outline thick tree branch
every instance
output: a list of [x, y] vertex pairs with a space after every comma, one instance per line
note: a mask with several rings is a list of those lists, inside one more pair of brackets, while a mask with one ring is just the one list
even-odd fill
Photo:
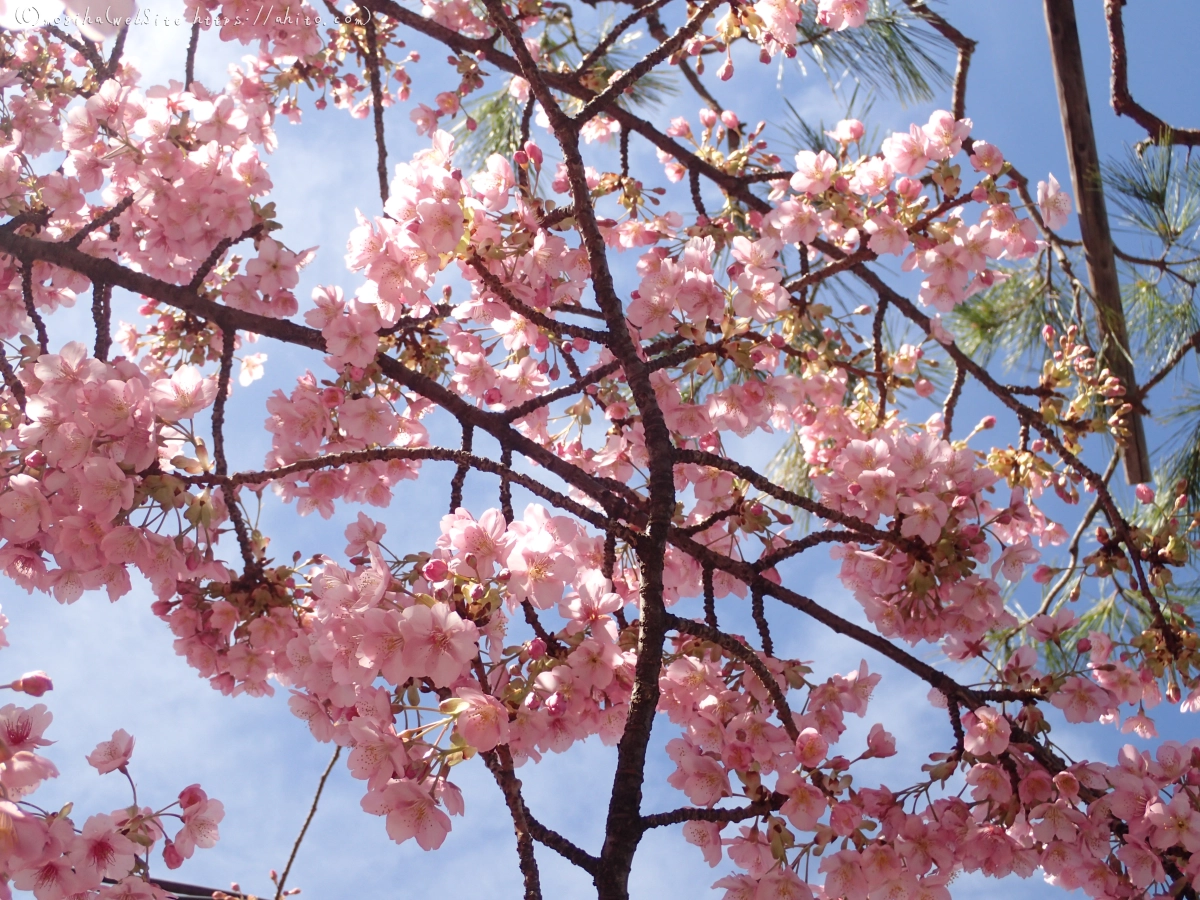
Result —
[[[1103, 343], [1100, 352], [1101, 364], [1118, 377], [1131, 398], [1139, 395], [1132, 361], [1111, 232], [1100, 175], [1100, 168], [1088, 97], [1073, 0], [1043, 0], [1073, 186], [1079, 213], [1079, 223], [1098, 324]], [[1135, 407], [1122, 419], [1129, 436], [1123, 441], [1126, 479], [1132, 484], [1148, 482], [1153, 476], [1141, 417]]]

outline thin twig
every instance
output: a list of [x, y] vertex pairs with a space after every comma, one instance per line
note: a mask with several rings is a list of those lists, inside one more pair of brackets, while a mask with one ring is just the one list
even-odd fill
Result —
[[[463, 499], [463, 490], [467, 474], [470, 467], [466, 462], [460, 462], [451, 481], [451, 488], [449, 512], [452, 516], [462, 505]], [[472, 449], [474, 430], [473, 426], [463, 423], [461, 449], [464, 454], [470, 454]]]
[[387, 173], [387, 151], [385, 137], [383, 111], [383, 98], [375, 21], [373, 15], [368, 15], [365, 26], [367, 49], [367, 61], [372, 99], [373, 116], [377, 156], [377, 171], [381, 201], [386, 204], [389, 197], [389, 191]]
[[93, 287], [93, 301], [92, 305], [93, 319], [96, 333], [94, 354], [96, 359], [106, 363], [112, 342], [111, 331], [111, 286], [103, 282], [94, 282]]
[[186, 54], [185, 69], [185, 81], [184, 86], [185, 90], [190, 90], [191, 85], [195, 79], [194, 71], [200, 31], [199, 20], [193, 22]]
[[949, 441], [951, 435], [953, 420], [957, 405], [966, 380], [966, 369], [956, 366], [954, 379], [943, 408], [943, 431], [942, 436], [943, 440]]
[[504, 795], [506, 804], [509, 810], [517, 840], [519, 865], [524, 881], [524, 900], [542, 900], [540, 877], [533, 844], [534, 839], [529, 826], [527, 811], [521, 791], [521, 781], [516, 778], [511, 753], [506, 745], [500, 745], [493, 750], [482, 754], [484, 761]]
[[[1085, 531], [1101, 508], [1101, 502], [1098, 495], [1090, 505], [1077, 527], [1069, 544], [1070, 563], [1060, 578], [1047, 594], [1040, 607], [1037, 614], [1045, 614], [1050, 610], [1056, 596], [1074, 576], [1075, 570], [1078, 564], [1078, 558], [1081, 540]], [[1116, 465], [1120, 457], [1120, 450], [1113, 454], [1103, 476], [1106, 484], [1115, 471]]]
[[30, 258], [23, 258], [22, 262], [21, 271], [22, 291], [25, 309], [36, 329], [40, 351], [44, 355], [49, 353], [49, 339], [45, 323], [36, 308], [34, 297], [34, 290], [32, 278], [32, 272], [34, 261]]
[[281, 900], [287, 879], [302, 842], [317, 810], [318, 804], [327, 780], [340, 756], [342, 748], [339, 744], [335, 750], [320, 778], [309, 812], [295, 841], [285, 867], [279, 878], [275, 895], [275, 900]]
[[117, 33], [111, 53], [105, 66], [104, 75], [105, 78], [111, 78], [115, 76], [118, 67], [123, 53], [130, 24], [127, 20], [120, 27]]
[[703, 565], [702, 570], [702, 587], [704, 599], [705, 623], [713, 629], [719, 628], [715, 605], [714, 570], [711, 565]]
[[72, 248], [78, 248], [86, 238], [97, 230], [106, 226], [117, 218], [134, 203], [134, 195], [130, 194], [83, 227], [64, 243]]
[[667, 627], [718, 645], [742, 662], [755, 673], [771, 697], [777, 716], [791, 740], [795, 741], [799, 734], [793, 715], [784, 693], [774, 676], [753, 649], [731, 636], [709, 625], [682, 618], [673, 614], [666, 614]]

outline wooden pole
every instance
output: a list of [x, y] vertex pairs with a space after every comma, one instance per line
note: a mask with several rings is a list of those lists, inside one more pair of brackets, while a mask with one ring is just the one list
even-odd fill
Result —
[[[1137, 388], [1131, 356], [1112, 239], [1100, 175], [1100, 170], [1073, 0], [1043, 0], [1064, 132], [1070, 165], [1070, 175], [1078, 209], [1080, 229], [1101, 340], [1100, 362], [1122, 381], [1131, 400], [1137, 397]], [[1123, 446], [1124, 471], [1128, 482], [1134, 484], [1150, 481], [1152, 477], [1143, 424], [1137, 408], [1125, 417], [1124, 425], [1130, 435]]]

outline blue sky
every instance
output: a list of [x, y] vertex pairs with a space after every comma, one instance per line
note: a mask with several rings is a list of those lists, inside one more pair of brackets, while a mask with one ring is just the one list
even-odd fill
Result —
[[[164, 805], [185, 785], [199, 781], [228, 811], [218, 848], [200, 852], [175, 876], [219, 887], [236, 880], [247, 890], [268, 894], [267, 870], [282, 867], [332, 747], [317, 744], [286, 708], [286, 690], [267, 700], [222, 698], [172, 653], [170, 633], [149, 613], [150, 593], [140, 586], [114, 606], [93, 592], [70, 608], [9, 588], [2, 597], [12, 645], [0, 657], [11, 676], [39, 667], [51, 672], [57, 689], [45, 698], [55, 715], [49, 754], [63, 773], [36, 796], [45, 807], [73, 799], [81, 816], [127, 804], [127, 786], [114, 775], [98, 777], [82, 757], [120, 726], [138, 737], [132, 767], [143, 802]], [[361, 784], [337, 766], [290, 881], [310, 898], [414, 896], [451, 891], [486, 900], [520, 896], [511, 829], [499, 792], [481, 765], [468, 763], [457, 771], [468, 807], [441, 851], [428, 855], [411, 843], [397, 848], [385, 835], [382, 821], [360, 812]], [[1035, 181], [1052, 170], [1065, 185], [1068, 177], [1040, 2], [956, 0], [937, 7], [963, 31], [979, 40], [967, 101], [976, 134], [997, 145]], [[280, 149], [269, 162], [284, 239], [291, 247], [321, 246], [298, 291], [303, 305], [313, 284], [357, 285], [340, 260], [356, 205], [370, 215], [379, 207], [370, 125], [339, 112], [306, 110], [302, 128], [279, 122]], [[1179, 125], [1200, 125], [1194, 50], [1200, 7], [1185, 0], [1156, 0], [1127, 7], [1133, 93], [1147, 106]], [[614, 753], [594, 740], [521, 772], [530, 806], [543, 821], [590, 849], [597, 850]], [[870, 724], [880, 719], [900, 738], [901, 756], [872, 773], [896, 786], [926, 753], [943, 748], [949, 731], [920, 686], [867, 656], [885, 676], [868, 719], [852, 722], [843, 747], [860, 747]], [[674, 828], [647, 837], [634, 871], [634, 897], [714, 897], [707, 888], [727, 867], [710, 871]], [[268, 352], [267, 378], [236, 394], [230, 414], [238, 440], [232, 466], [258, 467], [270, 443], [261, 426], [267, 394], [309, 366], [320, 373], [321, 359], [264, 342], [257, 349]], [[742, 119], [778, 121], [785, 96], [807, 116], [834, 122], [842, 113], [821, 74], [788, 68], [781, 80], [764, 68], [750, 96], [740, 80], [713, 88], [719, 97], [749, 99]], [[432, 541], [448, 494], [449, 468], [427, 463], [421, 481], [400, 484], [390, 510], [366, 510], [389, 525], [387, 543], [395, 550], [422, 549]], [[1116, 119], [1107, 103], [1108, 59], [1099, 0], [1080, 0], [1080, 28], [1102, 158], [1143, 136], [1132, 122]], [[280, 557], [320, 550], [341, 555], [343, 527], [356, 509], [325, 523], [269, 501], [263, 520]], [[805, 621], [776, 631], [781, 653], [817, 660], [820, 674], [855, 669], [864, 653]], [[146, 84], [181, 74], [186, 29], [142, 27], [130, 35], [128, 55], [146, 74]], [[823, 602], [862, 618], [834, 577], [833, 563], [820, 554], [785, 573]], [[547, 897], [566, 900], [594, 896], [587, 878], [539, 848]], [[885, 131], [925, 120], [931, 109], [948, 105], [948, 94], [938, 102], [908, 109], [884, 98], [877, 103], [870, 122]], [[407, 104], [388, 111], [391, 162], [405, 159], [426, 141], [410, 133]], [[209, 84], [223, 83], [226, 65], [242, 53], [204, 37], [197, 72]], [[1100, 728], [1070, 734], [1068, 750], [1106, 760], [1124, 739]], [[415, 98], [429, 101], [442, 78], [442, 53], [433, 50], [413, 69]], [[658, 762], [648, 787], [646, 809], [670, 809], [684, 800], [661, 780], [670, 767]], [[1017, 886], [967, 877], [954, 885], [956, 897], [1001, 898]], [[66, 342], [88, 324], [85, 309], [51, 321], [54, 342]], [[495, 503], [492, 479], [470, 480], [466, 503], [477, 512]], [[762, 439], [744, 443], [745, 454], [764, 461], [775, 448]], [[1196, 734], [1195, 719], [1162, 723], [1176, 737]], [[635, 139], [634, 162], [657, 172], [652, 152]], [[695, 114], [698, 102], [673, 100], [661, 115]], [[1018, 888], [1038, 897], [1053, 892], [1036, 878]], [[433, 435], [452, 441], [457, 430], [444, 423]], [[113, 318], [136, 315], [126, 297]], [[961, 415], [964, 423], [990, 410], [978, 407]], [[671, 729], [659, 729], [659, 747]]]

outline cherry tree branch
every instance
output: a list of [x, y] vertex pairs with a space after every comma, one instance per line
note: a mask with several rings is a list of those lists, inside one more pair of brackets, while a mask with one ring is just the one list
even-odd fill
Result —
[[924, 0], [904, 0], [910, 10], [955, 46], [957, 55], [952, 94], [952, 113], [955, 119], [963, 119], [966, 113], [966, 91], [969, 67], [973, 53], [977, 46], [977, 41], [967, 37], [939, 14], [930, 9]]
[[375, 137], [377, 152], [377, 171], [381, 200], [382, 204], [387, 204], [389, 193], [387, 170], [387, 150], [384, 131], [383, 108], [383, 95], [380, 74], [380, 65], [374, 16], [367, 14], [365, 25], [365, 30], [367, 49], [367, 63], [369, 74]]
[[129, 194], [112, 207], [80, 229], [64, 243], [74, 248], [78, 248], [87, 237], [99, 229], [106, 227], [130, 207], [134, 201], [134, 194]]
[[526, 810], [521, 791], [521, 782], [515, 776], [511, 755], [505, 745], [500, 745], [496, 749], [480, 754], [504, 795], [517, 839], [519, 865], [524, 881], [524, 900], [542, 900], [542, 892], [539, 872]]
[[1153, 375], [1140, 387], [1138, 399], [1144, 399], [1151, 389], [1156, 386], [1180, 363], [1185, 359], [1188, 354], [1194, 350], [1200, 350], [1200, 329], [1191, 335], [1187, 340], [1176, 349], [1158, 371]]
[[[1135, 573], [1140, 591], [1150, 610], [1156, 626], [1172, 655], [1177, 656], [1179, 652], [1177, 635], [1165, 618], [1160, 603], [1154, 596], [1143, 570], [1140, 550], [1133, 539], [1129, 524], [1120, 513], [1102, 476], [1069, 451], [1055, 432], [1036, 411], [1019, 402], [983, 368], [951, 341], [942, 345], [960, 368], [964, 368], [1016, 415], [1021, 424], [1036, 429], [1063, 462], [1084, 477], [1095, 491], [1109, 520], [1126, 549]], [[912, 302], [889, 286], [866, 266], [856, 266], [853, 272], [880, 296], [898, 307], [904, 315], [932, 336], [932, 322]]]
[[1128, 57], [1124, 33], [1123, 10], [1127, 0], [1105, 0], [1104, 7], [1111, 57], [1111, 103], [1116, 115], [1130, 117], [1145, 129], [1151, 139], [1157, 143], [1190, 146], [1200, 145], [1200, 129], [1176, 129], [1135, 101], [1129, 88], [1128, 79]]
[[314, 817], [327, 780], [340, 756], [342, 749], [341, 745], [336, 747], [318, 782], [311, 806], [300, 831], [294, 843], [285, 866], [277, 882], [274, 900], [282, 900], [287, 879], [307, 831]]
[[588, 101], [574, 120], [581, 125], [606, 108], [629, 88], [678, 49], [700, 29], [709, 17], [725, 0], [708, 0], [667, 40], [662, 42], [638, 62], [609, 83], [604, 90]]
[[[666, 614], [667, 627], [717, 645], [741, 661], [754, 672], [770, 695], [775, 706], [777, 716], [792, 741], [798, 740], [799, 734], [790, 707], [774, 676], [754, 650], [735, 638], [710, 625], [682, 618], [673, 614]], [[765, 655], [772, 656], [765, 649]]]
[[21, 267], [20, 272], [23, 302], [28, 316], [34, 324], [38, 340], [39, 349], [43, 355], [49, 353], [49, 336], [44, 321], [38, 312], [35, 303], [32, 277], [34, 261], [32, 257], [21, 257]]
[[780, 809], [787, 800], [786, 796], [772, 791], [766, 801], [755, 802], [743, 807], [731, 808], [707, 808], [685, 807], [670, 811], [647, 815], [642, 818], [642, 824], [645, 830], [693, 821], [721, 823], [731, 823], [759, 817]]
[[200, 32], [200, 26], [199, 21], [195, 21], [192, 25], [187, 49], [186, 53], [184, 87], [187, 91], [195, 79], [195, 62]]

